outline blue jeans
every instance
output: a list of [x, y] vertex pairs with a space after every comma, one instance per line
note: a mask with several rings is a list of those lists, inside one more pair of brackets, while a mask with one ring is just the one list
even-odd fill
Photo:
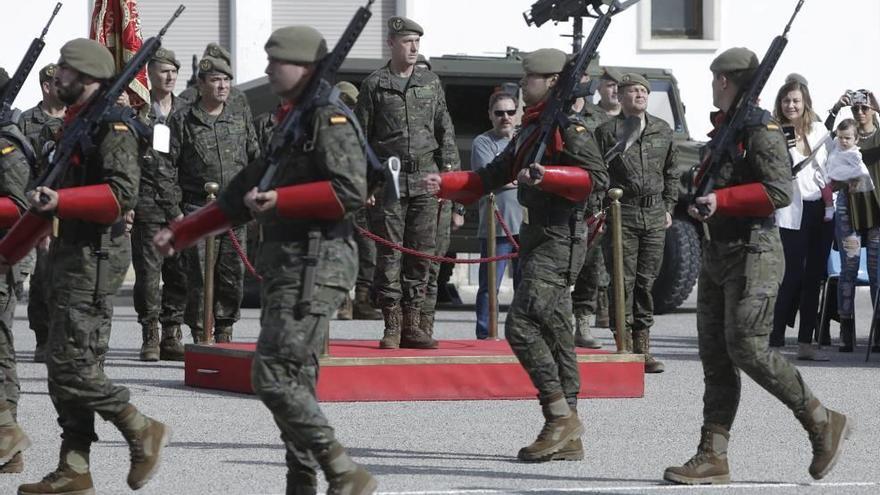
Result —
[[[476, 298], [476, 337], [481, 340], [488, 337], [489, 308], [488, 301], [488, 263], [482, 263], [479, 267], [479, 286]], [[496, 257], [514, 252], [514, 245], [505, 237], [496, 237]], [[496, 261], [496, 296], [501, 283], [507, 264], [507, 260]], [[519, 284], [520, 278], [519, 262], [518, 258], [513, 258], [512, 261], [514, 291]], [[487, 239], [481, 239], [481, 257], [487, 257]], [[518, 236], [514, 236], [514, 239], [518, 240]]]
[[838, 283], [838, 313], [841, 318], [854, 319], [854, 299], [856, 282], [860, 261], [860, 252], [853, 257], [848, 257], [842, 245], [843, 239], [853, 234], [859, 235], [861, 239], [861, 246], [866, 248], [867, 254], [867, 264], [870, 286], [871, 300], [873, 301], [877, 292], [878, 282], [878, 251], [880, 251], [880, 227], [873, 227], [864, 232], [854, 232], [851, 224], [847, 194], [841, 193], [837, 196], [835, 220], [835, 238], [839, 251], [841, 263], [841, 271]]

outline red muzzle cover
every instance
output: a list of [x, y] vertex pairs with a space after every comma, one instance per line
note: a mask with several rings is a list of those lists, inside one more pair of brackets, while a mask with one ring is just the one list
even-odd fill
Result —
[[277, 196], [276, 205], [277, 214], [281, 217], [291, 219], [339, 220], [344, 216], [345, 211], [329, 181], [321, 181], [281, 187], [276, 189]]
[[188, 215], [172, 223], [169, 227], [173, 234], [173, 246], [179, 252], [194, 245], [202, 238], [211, 235], [216, 235], [230, 229], [232, 225], [225, 213], [218, 207], [215, 201]]
[[440, 189], [437, 196], [442, 199], [451, 200], [463, 204], [469, 204], [476, 201], [485, 194], [482, 180], [478, 174], [472, 171], [456, 171], [441, 174], [442, 179]]
[[541, 190], [563, 197], [573, 202], [582, 202], [588, 197], [592, 189], [592, 181], [589, 172], [581, 168], [572, 166], [550, 165], [544, 165], [545, 170], [542, 181], [538, 186]]
[[52, 219], [42, 216], [27, 210], [0, 241], [0, 254], [7, 265], [14, 265], [26, 256], [43, 238], [51, 233], [52, 227]]
[[75, 219], [107, 225], [114, 223], [120, 217], [120, 207], [109, 185], [105, 184], [92, 185], [62, 189], [58, 190], [58, 198], [57, 217], [64, 219]]

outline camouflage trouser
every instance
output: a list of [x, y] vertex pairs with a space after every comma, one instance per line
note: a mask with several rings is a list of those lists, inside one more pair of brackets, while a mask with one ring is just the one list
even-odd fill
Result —
[[105, 420], [113, 420], [129, 403], [129, 390], [113, 383], [103, 372], [103, 362], [108, 349], [113, 311], [112, 298], [122, 284], [130, 262], [130, 240], [124, 235], [105, 243], [104, 247], [111, 255], [103, 262], [101, 282], [97, 283], [97, 264], [91, 247], [54, 240], [49, 255], [53, 288], [51, 300], [52, 313], [47, 354], [48, 391], [58, 413], [63, 438], [86, 443], [97, 441], [94, 424], [94, 414], [98, 413]]
[[[623, 205], [622, 220], [622, 248], [623, 254], [625, 326], [626, 331], [650, 329], [653, 325], [653, 311], [654, 307], [652, 293], [653, 286], [662, 264], [665, 240], [665, 212], [662, 207], [656, 208], [641, 208]], [[614, 290], [609, 293], [609, 304], [614, 307]], [[607, 269], [611, 271], [612, 255], [606, 258]], [[609, 311], [611, 320], [611, 328], [615, 328], [614, 319], [614, 311]], [[612, 229], [609, 224], [609, 235]]]
[[12, 277], [8, 273], [0, 278], [0, 373], [2, 373], [2, 387], [0, 387], [0, 403], [7, 402], [11, 405], [15, 416], [19, 395], [20, 387], [17, 372], [13, 333], [12, 329], [16, 304], [16, 298]]
[[542, 226], [523, 223], [520, 232], [520, 258], [521, 280], [509, 309], [505, 326], [506, 338], [519, 361], [528, 373], [541, 399], [562, 391], [570, 405], [576, 406], [580, 382], [571, 321], [571, 300], [570, 287], [583, 263], [586, 248], [581, 240], [573, 243], [569, 226]]
[[[240, 318], [240, 306], [243, 295], [244, 265], [240, 257], [233, 247], [228, 233], [224, 232], [215, 237], [214, 292], [214, 317], [215, 327], [231, 326]], [[187, 271], [188, 295], [184, 321], [196, 332], [202, 332], [204, 313], [204, 280], [205, 242], [200, 242], [197, 246], [189, 249], [184, 255]], [[240, 226], [232, 230], [242, 246], [246, 246], [246, 227]]]
[[134, 307], [138, 315], [138, 322], [142, 325], [158, 322], [161, 306], [161, 278], [163, 258], [155, 249], [152, 242], [153, 236], [164, 226], [159, 223], [135, 223], [131, 231], [132, 261], [135, 273], [135, 281], [133, 291], [133, 297]]
[[[28, 295], [28, 306], [27, 310], [30, 329], [34, 331], [37, 345], [44, 345], [48, 339], [50, 309], [48, 305], [51, 284], [48, 283], [51, 268], [48, 262], [48, 251], [36, 248], [36, 262], [30, 280]], [[53, 237], [52, 242], [56, 241]]]
[[610, 279], [605, 263], [604, 253], [601, 244], [609, 237], [603, 236], [588, 252], [583, 266], [579, 273], [572, 292], [572, 302], [574, 312], [592, 316], [597, 313], [597, 300], [601, 292], [607, 291]]
[[[442, 201], [438, 210], [436, 237], [436, 242], [434, 254], [438, 256], [445, 256], [450, 244], [452, 209], [453, 205], [452, 201]], [[425, 300], [422, 305], [422, 313], [425, 314], [433, 315], [436, 307], [438, 288], [438, 277], [441, 267], [441, 263], [437, 262], [431, 262], [425, 294]]]
[[259, 271], [265, 274], [261, 289], [261, 329], [252, 368], [252, 384], [255, 392], [270, 411], [281, 431], [287, 454], [288, 471], [314, 473], [316, 466], [313, 454], [326, 450], [335, 439], [334, 431], [320, 409], [315, 391], [319, 370], [319, 357], [322, 352], [330, 315], [338, 307], [349, 287], [354, 283], [357, 260], [354, 241], [350, 239], [335, 239], [322, 242], [314, 292], [307, 311], [299, 312], [297, 307], [301, 297], [306, 242], [294, 243], [263, 243], [258, 260]]
[[[371, 227], [374, 233], [388, 240], [421, 252], [434, 253], [438, 203], [436, 197], [429, 195], [421, 195], [413, 197], [403, 197], [398, 201], [378, 204], [370, 210]], [[424, 301], [430, 262], [425, 258], [407, 255], [402, 256], [400, 252], [377, 244], [376, 268], [373, 287], [376, 306], [387, 307], [402, 301], [405, 305], [421, 308]]]
[[[374, 241], [356, 232], [354, 238], [357, 244], [359, 261], [356, 284], [357, 287], [364, 287], [368, 289], [372, 288], [376, 265], [376, 245]], [[354, 220], [354, 224], [359, 227], [370, 231], [369, 220], [368, 208], [362, 208], [355, 213]]]
[[752, 241], [746, 244], [736, 242], [730, 243], [708, 242], [704, 244], [702, 265], [698, 283], [697, 322], [699, 353], [704, 372], [704, 422], [718, 424], [730, 430], [737, 411], [741, 387], [739, 370], [743, 371], [757, 383], [798, 414], [804, 412], [807, 402], [814, 397], [797, 370], [785, 357], [768, 348], [768, 338], [772, 325], [773, 309], [784, 269], [783, 257], [778, 230], [774, 229], [765, 231], [758, 230], [752, 231]]
[[161, 272], [162, 281], [160, 321], [163, 327], [167, 327], [175, 325], [183, 325], [188, 295], [188, 287], [186, 273], [186, 261], [183, 254], [179, 253], [163, 260]]

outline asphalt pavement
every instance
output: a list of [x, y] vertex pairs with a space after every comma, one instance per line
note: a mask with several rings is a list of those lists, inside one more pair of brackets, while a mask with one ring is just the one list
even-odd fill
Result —
[[[537, 401], [483, 401], [379, 403], [336, 403], [323, 406], [340, 440], [379, 480], [381, 494], [540, 494], [593, 493], [620, 494], [686, 493], [797, 494], [880, 494], [880, 354], [867, 363], [863, 362], [870, 308], [867, 292], [861, 291], [857, 303], [859, 345], [855, 354], [839, 354], [835, 348], [825, 350], [831, 361], [823, 363], [797, 363], [810, 387], [824, 403], [853, 417], [857, 426], [835, 470], [824, 480], [815, 483], [806, 472], [812, 455], [806, 434], [789, 410], [744, 375], [741, 407], [731, 435], [729, 454], [733, 483], [722, 487], [682, 487], [665, 484], [661, 479], [664, 467], [684, 463], [696, 450], [701, 422], [702, 372], [696, 349], [694, 295], [675, 313], [658, 316], [652, 337], [656, 356], [666, 363], [666, 373], [646, 376], [645, 398], [582, 400], [578, 410], [586, 426], [584, 461], [525, 464], [516, 461], [516, 450], [534, 440], [543, 422]], [[158, 475], [139, 494], [283, 494], [285, 478], [284, 450], [270, 414], [255, 397], [184, 387], [182, 363], [143, 363], [137, 360], [141, 334], [131, 303], [123, 299], [116, 309], [106, 370], [111, 379], [130, 388], [133, 403], [147, 414], [166, 422], [174, 429]], [[17, 308], [14, 330], [22, 389], [18, 418], [35, 444], [25, 453], [25, 472], [0, 476], [0, 494], [14, 493], [17, 484], [36, 481], [57, 466], [60, 430], [47, 391], [45, 366], [32, 362], [34, 339], [27, 327], [24, 305]], [[129, 493], [125, 480], [128, 468], [128, 447], [113, 426], [96, 418], [100, 441], [92, 447], [91, 467], [98, 494]], [[440, 338], [468, 338], [474, 334], [473, 311], [444, 310], [438, 313], [436, 335]], [[336, 322], [332, 325], [333, 338], [380, 338], [382, 322]], [[253, 342], [259, 333], [257, 310], [243, 310], [234, 339]], [[789, 329], [789, 345], [782, 352], [793, 360], [795, 331]], [[596, 330], [607, 349], [612, 345], [609, 330]]]

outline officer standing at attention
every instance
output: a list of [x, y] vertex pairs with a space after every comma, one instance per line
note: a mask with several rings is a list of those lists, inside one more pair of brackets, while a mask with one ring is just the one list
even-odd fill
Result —
[[624, 289], [625, 295], [625, 332], [631, 332], [633, 353], [644, 354], [646, 373], [659, 373], [664, 371], [664, 365], [649, 353], [649, 333], [653, 323], [653, 285], [662, 264], [666, 229], [672, 224], [672, 213], [677, 202], [680, 175], [676, 167], [676, 155], [671, 128], [665, 121], [646, 112], [651, 84], [641, 74], [631, 73], [622, 76], [617, 88], [622, 110], [619, 115], [597, 128], [596, 137], [603, 156], [616, 146], [626, 118], [637, 118], [640, 123], [639, 129], [627, 142], [624, 150], [607, 163], [610, 179], [610, 187], [623, 189], [621, 201], [621, 233], [623, 242]]
[[[180, 215], [179, 200], [176, 194], [176, 177], [171, 169], [161, 166], [161, 158], [150, 142], [144, 142], [141, 157], [141, 174], [140, 189], [131, 233], [132, 249], [132, 261], [135, 272], [135, 281], [133, 293], [134, 306], [142, 329], [143, 342], [140, 354], [141, 361], [173, 360], [182, 362], [184, 355], [179, 326], [163, 326], [160, 344], [159, 325], [161, 306], [163, 259], [153, 246], [152, 239], [156, 232]], [[182, 101], [173, 94], [180, 65], [173, 51], [160, 47], [146, 66], [150, 84], [151, 103], [146, 118], [146, 124], [152, 127], [165, 124], [172, 113], [182, 107]], [[177, 266], [172, 259], [168, 263]]]
[[[401, 17], [391, 17], [388, 22], [388, 43], [391, 53], [390, 63], [366, 77], [361, 86], [355, 113], [369, 141], [381, 161], [396, 155], [401, 161], [399, 201], [385, 202], [380, 194], [370, 212], [370, 221], [374, 233], [395, 243], [426, 253], [434, 253], [437, 226], [438, 200], [425, 189], [424, 178], [432, 172], [460, 170], [460, 160], [455, 142], [453, 125], [446, 106], [445, 95], [438, 78], [433, 72], [416, 65], [422, 28], [412, 20]], [[376, 302], [382, 311], [385, 322], [384, 335], [380, 343], [380, 348], [436, 348], [438, 343], [420, 328], [430, 263], [426, 258], [405, 255], [379, 244], [373, 289]]]
[[[231, 87], [229, 91], [228, 103], [233, 111], [244, 113], [249, 121], [253, 121], [253, 116], [247, 98], [243, 92], [235, 87]], [[213, 59], [218, 59], [231, 68], [232, 64], [231, 53], [217, 43], [212, 42], [207, 45], [203, 53], [203, 59], [209, 57]], [[182, 105], [187, 106], [195, 104], [198, 100], [201, 93], [200, 85], [196, 84], [188, 87], [178, 95]]]
[[[91, 493], [93, 488], [89, 467], [90, 445], [97, 441], [94, 422], [95, 413], [114, 423], [130, 446], [131, 458], [128, 485], [135, 490], [145, 485], [157, 470], [162, 450], [170, 437], [170, 428], [142, 414], [129, 402], [129, 389], [112, 383], [103, 371], [103, 358], [107, 351], [112, 317], [112, 298], [121, 285], [130, 262], [130, 246], [121, 213], [135, 207], [140, 176], [136, 138], [127, 126], [119, 122], [108, 122], [94, 139], [94, 149], [78, 150], [80, 164], [69, 168], [57, 191], [41, 185], [29, 197], [30, 209], [0, 242], [0, 262], [12, 264], [51, 230], [52, 216], [60, 218], [59, 236], [52, 242], [49, 254], [52, 289], [49, 307], [52, 311], [47, 353], [48, 391], [59, 417], [62, 439], [58, 468], [39, 483], [20, 485], [18, 495], [70, 493]], [[115, 64], [111, 52], [94, 40], [75, 39], [63, 45], [54, 80], [60, 98], [68, 107], [63, 133], [77, 119], [77, 115], [115, 74]]]
[[[229, 103], [232, 69], [226, 59], [207, 55], [199, 62], [198, 86], [199, 99], [188, 108], [175, 113], [169, 118], [170, 138], [170, 153], [164, 155], [160, 166], [176, 171], [183, 212], [177, 208], [167, 214], [172, 218], [195, 211], [206, 203], [207, 197], [204, 187], [207, 182], [216, 182], [222, 191], [237, 173], [260, 156], [259, 145], [251, 119], [241, 108]], [[214, 284], [214, 335], [217, 343], [231, 342], [234, 324], [240, 318], [240, 306], [243, 295], [244, 265], [226, 231], [215, 237]], [[200, 342], [207, 329], [203, 329], [205, 245], [201, 244], [181, 253], [186, 270], [187, 297], [185, 320], [192, 330], [193, 341]], [[232, 230], [242, 246], [246, 245], [246, 228], [242, 225]]]
[[[323, 471], [329, 484], [328, 493], [360, 495], [372, 493], [378, 485], [371, 475], [348, 457], [320, 409], [315, 392], [319, 360], [330, 317], [354, 282], [358, 261], [351, 222], [352, 213], [363, 207], [366, 197], [366, 159], [353, 122], [329, 102], [316, 107], [304, 127], [310, 130], [308, 151], [303, 143], [287, 145], [270, 190], [259, 193], [256, 187], [267, 168], [262, 160], [249, 165], [231, 181], [216, 201], [160, 232], [155, 239], [158, 248], [166, 254], [189, 246], [205, 235], [257, 218], [264, 236], [257, 263], [264, 278], [261, 287], [261, 330], [252, 369], [253, 389], [272, 413], [282, 433], [287, 452], [287, 494], [314, 495], [317, 489], [315, 460]], [[328, 53], [324, 37], [312, 27], [294, 26], [275, 30], [265, 45], [269, 61], [266, 70], [272, 91], [284, 100], [275, 119], [280, 123], [294, 105], [309, 105], [314, 102], [298, 101], [318, 63]], [[322, 233], [313, 288], [304, 288], [309, 232], [318, 229]]]
[[[706, 215], [691, 205], [688, 214], [707, 225], [709, 238], [703, 245], [701, 271], [698, 282], [697, 323], [699, 352], [704, 371], [703, 425], [697, 453], [682, 466], [666, 468], [664, 479], [675, 483], [688, 484], [728, 483], [730, 479], [727, 456], [728, 441], [740, 398], [740, 370], [790, 408], [809, 434], [813, 455], [809, 473], [814, 479], [822, 479], [834, 467], [850, 429], [850, 423], [846, 416], [823, 406], [810, 390], [796, 367], [780, 354], [768, 348], [768, 336], [771, 330], [774, 304], [783, 273], [784, 257], [773, 211], [790, 204], [792, 192], [791, 165], [784, 134], [767, 111], [759, 111], [737, 138], [742, 156], [728, 157], [717, 175], [714, 191], [695, 200], [706, 207]], [[722, 113], [712, 115], [715, 125], [735, 109], [738, 92], [749, 85], [759, 64], [757, 56], [747, 48], [731, 48], [720, 54], [711, 64], [713, 103]]]
[[580, 380], [573, 337], [570, 289], [586, 255], [586, 229], [584, 221], [588, 195], [606, 189], [608, 176], [593, 135], [576, 117], [570, 117], [572, 123], [553, 138], [542, 161], [548, 165], [523, 163], [523, 159], [536, 143], [539, 115], [567, 60], [566, 53], [555, 49], [539, 49], [523, 59], [525, 75], [521, 82], [523, 101], [527, 107], [522, 122], [522, 128], [503, 152], [486, 167], [475, 172], [459, 172], [429, 175], [426, 182], [429, 191], [442, 197], [467, 203], [516, 179], [523, 216], [520, 238], [521, 281], [511, 303], [505, 326], [505, 335], [512, 349], [537, 389], [545, 424], [534, 443], [519, 450], [518, 459], [531, 462], [583, 459], [583, 449], [580, 436], [584, 430], [576, 411]]
[[[43, 67], [38, 74], [43, 99], [34, 107], [23, 112], [17, 124], [30, 142], [36, 154], [36, 160], [31, 172], [33, 178], [39, 177], [41, 170], [44, 128], [48, 127], [47, 134], [55, 135], [61, 127], [65, 109], [65, 104], [58, 99], [57, 92], [52, 80], [57, 67], [53, 62]], [[45, 345], [48, 338], [48, 321], [49, 309], [47, 305], [48, 292], [46, 257], [48, 250], [48, 244], [40, 244], [35, 249], [35, 263], [30, 273], [28, 296], [28, 318], [30, 327], [34, 332], [36, 340], [34, 355], [34, 362], [45, 362]]]
[[[17, 407], [20, 389], [18, 378], [12, 329], [16, 304], [15, 284], [21, 276], [19, 265], [0, 275], [0, 371], [0, 436], [0, 473], [19, 473], [23, 471], [24, 465], [21, 452], [30, 445], [30, 441], [17, 422]], [[8, 123], [0, 128], [0, 237], [19, 219], [21, 213], [27, 209], [25, 191], [29, 182], [31, 169], [27, 156], [34, 156], [28, 140], [14, 124]], [[0, 94], [9, 82], [8, 73], [0, 67]]]

